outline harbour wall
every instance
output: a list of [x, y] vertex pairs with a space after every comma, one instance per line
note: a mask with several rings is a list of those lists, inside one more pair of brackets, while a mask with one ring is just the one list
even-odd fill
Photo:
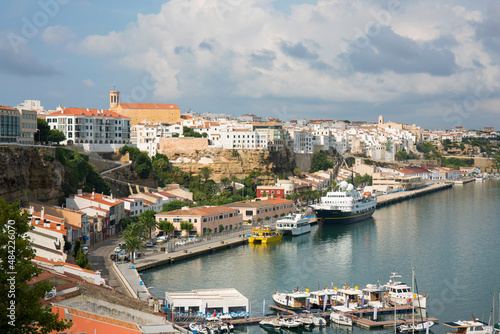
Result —
[[435, 192], [452, 188], [453, 184], [451, 183], [438, 183], [434, 184], [421, 188], [402, 192], [392, 193], [386, 195], [382, 195], [377, 197], [377, 208], [397, 203], [413, 198], [421, 196]]

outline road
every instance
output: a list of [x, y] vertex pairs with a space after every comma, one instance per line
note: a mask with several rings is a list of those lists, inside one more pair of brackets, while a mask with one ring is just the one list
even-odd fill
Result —
[[111, 266], [112, 262], [109, 255], [114, 254], [114, 249], [118, 244], [121, 240], [121, 238], [115, 236], [102, 242], [89, 251], [89, 262], [92, 266], [92, 270], [97, 271], [98, 269], [101, 273], [101, 276], [106, 279], [109, 286], [115, 287], [116, 290], [128, 296], [127, 290], [123, 286]]

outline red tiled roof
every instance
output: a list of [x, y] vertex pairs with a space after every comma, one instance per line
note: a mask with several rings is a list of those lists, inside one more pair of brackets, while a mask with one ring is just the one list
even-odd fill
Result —
[[164, 216], [168, 216], [177, 215], [181, 216], [192, 215], [204, 215], [217, 214], [221, 213], [237, 211], [236, 209], [215, 206], [213, 207], [207, 207], [202, 206], [198, 207], [195, 207], [187, 209], [182, 209], [165, 212], [157, 214], [157, 215]]
[[47, 117], [56, 116], [80, 116], [93, 117], [114, 118], [118, 118], [129, 119], [129, 118], [112, 111], [106, 110], [102, 110], [98, 109], [76, 108], [61, 108], [63, 109], [49, 114], [48, 113]]
[[396, 170], [404, 174], [421, 174], [430, 173], [429, 170], [423, 169], [425, 168], [415, 167], [406, 167]]
[[275, 205], [278, 204], [288, 203], [292, 203], [294, 201], [280, 198], [275, 198], [277, 199], [269, 199], [264, 201], [267, 202], [268, 202]]
[[124, 109], [163, 109], [167, 110], [181, 109], [175, 104], [167, 104], [147, 103], [120, 103], [121, 108]]

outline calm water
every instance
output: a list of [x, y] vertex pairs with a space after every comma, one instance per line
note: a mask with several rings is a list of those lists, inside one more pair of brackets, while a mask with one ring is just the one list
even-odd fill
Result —
[[[377, 210], [372, 218], [363, 222], [341, 227], [313, 227], [312, 233], [292, 238], [285, 238], [279, 243], [267, 246], [260, 245], [252, 246], [248, 245], [205, 256], [171, 266], [144, 272], [141, 277], [156, 297], [164, 298], [164, 291], [176, 291], [196, 289], [234, 287], [251, 300], [251, 316], [262, 316], [264, 299], [267, 306], [272, 303], [271, 296], [275, 289], [291, 291], [295, 287], [313, 290], [326, 285], [340, 287], [347, 283], [351, 286], [363, 287], [368, 283], [387, 282], [391, 271], [397, 270], [409, 285], [411, 278], [411, 267], [415, 268], [419, 293], [428, 292], [428, 315], [440, 319], [440, 322], [471, 319], [471, 314], [484, 321], [488, 321], [492, 306], [492, 293], [500, 291], [500, 181], [494, 180], [481, 183], [471, 183]], [[432, 327], [432, 333], [442, 333], [449, 328], [441, 325]], [[264, 331], [257, 326], [245, 328], [248, 332], [258, 333]], [[321, 331], [327, 333], [342, 332], [342, 330], [327, 327]], [[498, 322], [498, 301], [497, 297], [495, 317]], [[352, 331], [359, 333], [367, 331], [356, 327]]]

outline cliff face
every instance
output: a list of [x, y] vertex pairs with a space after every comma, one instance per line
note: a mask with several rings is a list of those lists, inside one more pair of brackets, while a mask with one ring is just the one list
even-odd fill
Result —
[[4, 198], [8, 203], [18, 201], [24, 204], [31, 200], [60, 204], [64, 196], [62, 188], [64, 181], [64, 168], [59, 162], [54, 159], [56, 150], [48, 148], [23, 147], [13, 146], [0, 146], [0, 196]]

